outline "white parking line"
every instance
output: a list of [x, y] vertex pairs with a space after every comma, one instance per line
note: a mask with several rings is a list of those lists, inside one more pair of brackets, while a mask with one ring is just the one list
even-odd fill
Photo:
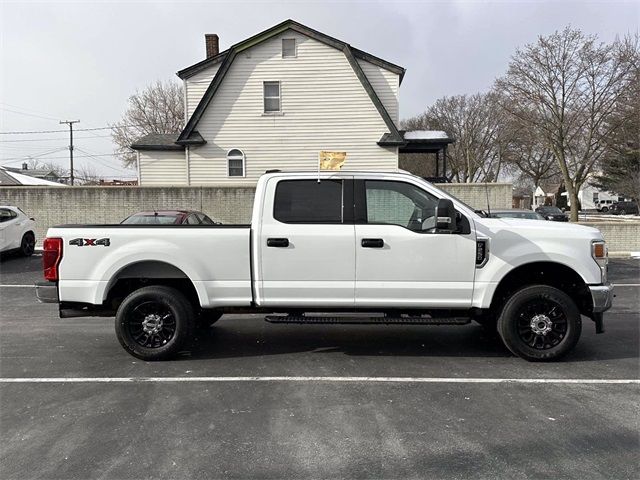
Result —
[[[7, 285], [0, 284], [0, 288], [33, 288], [36, 286], [34, 285], [23, 285], [21, 284], [15, 285], [5, 284]], [[615, 287], [640, 287], [640, 283], [617, 283], [612, 285]]]
[[573, 379], [551, 378], [472, 378], [420, 377], [352, 377], [302, 376], [245, 376], [223, 377], [84, 377], [47, 377], [1, 378], [0, 383], [18, 383], [22, 384], [51, 383], [184, 383], [221, 382], [295, 382], [360, 383], [452, 383], [475, 384], [496, 384], [500, 383], [515, 384], [640, 384], [640, 379]]

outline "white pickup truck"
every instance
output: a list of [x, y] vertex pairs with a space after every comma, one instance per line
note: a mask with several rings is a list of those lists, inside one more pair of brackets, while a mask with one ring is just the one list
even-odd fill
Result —
[[42, 302], [58, 302], [60, 316], [115, 316], [116, 335], [122, 346], [132, 355], [145, 360], [166, 359], [187, 348], [197, 326], [210, 325], [225, 313], [264, 313], [266, 321], [288, 323], [466, 324], [472, 320], [498, 331], [506, 346], [515, 354], [528, 360], [549, 360], [561, 357], [575, 346], [581, 333], [581, 314], [594, 320], [598, 334], [603, 331], [603, 313], [611, 306], [613, 294], [607, 279], [608, 253], [601, 233], [596, 229], [573, 224], [505, 218], [490, 218], [418, 177], [403, 173], [329, 172], [284, 173], [276, 171], [263, 175], [257, 184], [251, 225], [67, 225], [50, 228], [44, 243], [43, 257], [45, 281], [36, 284], [36, 294]]

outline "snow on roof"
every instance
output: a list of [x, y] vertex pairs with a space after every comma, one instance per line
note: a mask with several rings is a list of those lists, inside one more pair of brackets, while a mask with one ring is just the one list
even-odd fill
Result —
[[442, 131], [428, 130], [418, 130], [414, 131], [404, 132], [404, 139], [409, 140], [428, 140], [447, 139], [449, 138], [446, 132]]
[[66, 186], [66, 185], [26, 175], [21, 174], [7, 170], [2, 167], [0, 168], [3, 172], [17, 181], [20, 185], [33, 186], [53, 186], [62, 187]]

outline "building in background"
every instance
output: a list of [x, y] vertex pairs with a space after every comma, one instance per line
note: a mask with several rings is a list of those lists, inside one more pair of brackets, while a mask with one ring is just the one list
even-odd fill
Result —
[[[8, 167], [0, 166], [0, 186], [39, 186], [62, 187], [67, 186], [57, 181], [52, 181], [40, 176], [23, 174], [23, 170]], [[34, 172], [34, 170], [29, 170], [29, 172]]]
[[10, 172], [26, 176], [32, 177], [37, 179], [44, 180], [55, 183], [65, 183], [65, 179], [61, 177], [54, 171], [50, 169], [46, 168], [29, 168], [26, 162], [22, 164], [21, 168], [18, 168], [5, 166], [1, 167], [7, 172]]
[[[140, 139], [131, 147], [138, 152], [138, 176], [140, 185], [254, 185], [262, 174], [269, 169], [298, 170], [317, 170], [319, 151], [346, 152], [345, 170], [394, 170], [399, 168], [399, 155], [423, 154], [409, 159], [401, 166], [424, 177], [443, 177], [446, 170], [446, 146], [453, 141], [441, 132], [411, 132], [407, 134], [399, 130], [398, 93], [405, 69], [290, 19], [220, 52], [218, 35], [205, 35], [207, 59], [177, 72], [184, 83], [186, 119], [184, 131], [171, 134], [151, 134]], [[436, 159], [433, 167], [424, 168], [425, 154]]]

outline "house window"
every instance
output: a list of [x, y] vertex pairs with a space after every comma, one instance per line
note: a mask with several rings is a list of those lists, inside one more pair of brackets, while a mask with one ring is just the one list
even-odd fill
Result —
[[293, 58], [297, 56], [296, 47], [296, 39], [288, 39], [284, 38], [286, 39], [282, 39], [282, 58]]
[[237, 149], [230, 149], [227, 155], [228, 169], [228, 177], [245, 177], [245, 155], [241, 150]]
[[281, 112], [280, 101], [280, 81], [268, 81], [263, 83], [264, 109], [265, 113]]

